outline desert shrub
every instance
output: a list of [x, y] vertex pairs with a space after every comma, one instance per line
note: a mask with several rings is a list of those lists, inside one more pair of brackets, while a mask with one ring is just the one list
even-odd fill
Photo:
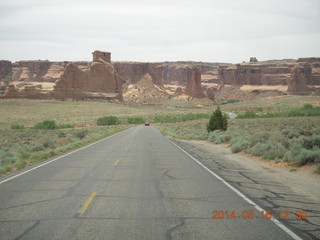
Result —
[[12, 125], [11, 124], [11, 129], [16, 130], [24, 129], [26, 128], [22, 125], [16, 124]]
[[268, 141], [266, 142], [259, 142], [257, 143], [251, 148], [250, 153], [257, 156], [260, 156], [265, 159], [272, 159], [272, 160], [277, 158], [282, 159], [287, 150], [279, 143], [277, 142]]
[[320, 116], [320, 107], [314, 107], [310, 104], [306, 104], [303, 108], [294, 108], [289, 110], [288, 115], [290, 117], [307, 116]]
[[12, 168], [9, 166], [0, 166], [0, 174], [4, 174], [10, 171], [11, 171]]
[[303, 108], [306, 109], [312, 109], [313, 107], [313, 105], [311, 104], [304, 104]]
[[3, 160], [2, 159], [2, 163], [11, 164], [13, 164], [19, 160], [19, 158], [15, 156], [10, 156], [12, 157], [8, 157]]
[[84, 129], [82, 130], [81, 130], [75, 133], [75, 136], [80, 139], [82, 139], [88, 134], [88, 130]]
[[216, 144], [220, 144], [230, 142], [230, 141], [232, 138], [232, 137], [231, 133], [226, 132], [218, 130], [216, 130], [214, 131], [209, 133], [208, 136], [208, 141], [213, 142]]
[[281, 133], [286, 137], [290, 139], [298, 137], [301, 135], [299, 131], [299, 129], [287, 128], [289, 129], [285, 129], [281, 130]]
[[20, 160], [16, 162], [15, 165], [15, 166], [18, 170], [24, 168], [27, 164], [27, 162], [23, 160]]
[[290, 142], [290, 146], [289, 150], [284, 156], [284, 161], [292, 162], [296, 162], [299, 165], [303, 165], [307, 163], [316, 163], [320, 162], [320, 149], [317, 145], [313, 145], [312, 138], [300, 137], [295, 139], [294, 139]]
[[213, 113], [211, 117], [207, 126], [207, 131], [209, 132], [213, 131], [218, 130], [226, 131], [227, 129], [228, 123], [227, 116], [221, 112], [220, 108], [218, 107]]
[[48, 148], [52, 149], [56, 148], [57, 143], [56, 142], [55, 140], [50, 138], [51, 139], [47, 138], [43, 140], [42, 144], [44, 149]]
[[193, 120], [202, 119], [206, 119], [210, 118], [210, 114], [204, 113], [189, 113], [185, 114], [174, 114], [156, 115], [154, 118], [154, 122], [159, 123], [168, 123], [183, 122]]
[[128, 124], [141, 124], [145, 122], [145, 119], [142, 117], [137, 116], [133, 117], [128, 117], [127, 120]]
[[58, 127], [55, 121], [53, 120], [45, 120], [45, 121], [37, 123], [33, 128], [33, 129], [46, 130], [53, 130], [58, 128]]
[[311, 139], [313, 143], [313, 146], [316, 147], [320, 148], [320, 135], [313, 134], [315, 135], [312, 135]]
[[272, 118], [279, 117], [283, 117], [285, 116], [281, 113], [270, 113], [270, 112], [265, 114], [259, 115], [257, 116], [260, 118]]
[[28, 152], [22, 152], [20, 156], [21, 159], [26, 159], [30, 158], [31, 154]]
[[12, 152], [7, 151], [3, 150], [0, 150], [0, 162], [3, 162], [10, 158], [14, 157], [13, 156]]
[[238, 116], [235, 118], [239, 119], [257, 118], [255, 117], [257, 117], [256, 113], [253, 111], [247, 111], [243, 114], [236, 115]]
[[114, 116], [106, 116], [104, 117], [98, 118], [97, 121], [97, 125], [100, 126], [112, 125], [116, 125], [120, 124], [120, 121], [118, 117]]
[[237, 136], [233, 138], [232, 139], [230, 143], [231, 143], [231, 150], [233, 153], [237, 153], [245, 150], [249, 147], [251, 143], [250, 136], [245, 135], [243, 136]]

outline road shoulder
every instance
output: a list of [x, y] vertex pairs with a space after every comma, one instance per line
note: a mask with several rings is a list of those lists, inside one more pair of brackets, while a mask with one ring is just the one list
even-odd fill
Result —
[[[274, 216], [294, 231], [299, 233], [307, 239], [316, 239], [320, 237], [320, 176], [314, 174], [310, 171], [298, 171], [290, 172], [288, 168], [281, 168], [268, 164], [268, 162], [253, 157], [249, 157], [244, 154], [233, 154], [226, 146], [217, 145], [204, 141], [200, 141], [172, 140], [194, 157], [196, 158], [206, 166], [220, 176], [263, 208], [272, 212]], [[297, 211], [307, 211], [309, 215], [307, 219], [295, 219]], [[284, 219], [280, 217], [280, 211], [288, 211], [292, 214], [290, 219]], [[237, 210], [235, 209], [224, 209], [227, 210]]]

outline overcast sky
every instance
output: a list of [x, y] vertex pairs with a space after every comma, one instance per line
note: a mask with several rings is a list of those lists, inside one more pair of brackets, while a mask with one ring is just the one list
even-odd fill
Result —
[[320, 57], [320, 0], [164, 0], [159, 1], [149, 0], [81, 0], [71, 1], [63, 0], [0, 0], [0, 59], [15, 61], [26, 60], [47, 59], [53, 61], [67, 61], [92, 60], [91, 52], [98, 49], [111, 52], [113, 61], [169, 61], [186, 60], [236, 63], [249, 60], [250, 56], [255, 56], [259, 60], [263, 60], [308, 57]]

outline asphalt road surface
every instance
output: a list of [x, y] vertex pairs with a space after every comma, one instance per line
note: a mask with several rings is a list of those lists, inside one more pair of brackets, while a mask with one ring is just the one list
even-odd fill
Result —
[[249, 199], [232, 189], [167, 139], [150, 127], [139, 126], [124, 131], [71, 154], [55, 159], [51, 162], [9, 180], [1, 181], [0, 188], [0, 239], [115, 239], [119, 240], [130, 239], [148, 240], [159, 239], [282, 239], [300, 239], [295, 234], [281, 224], [266, 218]]

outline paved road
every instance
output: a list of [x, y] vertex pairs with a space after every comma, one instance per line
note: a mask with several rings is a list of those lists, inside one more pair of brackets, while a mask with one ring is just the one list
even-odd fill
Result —
[[[159, 134], [151, 127], [138, 126], [127, 130], [84, 149], [68, 155], [20, 176], [0, 184], [0, 239], [146, 239], [246, 239], [293, 239], [288, 234], [273, 222], [267, 219], [261, 219], [261, 214], [251, 205], [164, 137]], [[212, 219], [214, 210], [234, 212], [238, 218]], [[257, 218], [251, 219], [242, 219], [242, 212], [246, 218], [246, 212], [252, 210]]]

